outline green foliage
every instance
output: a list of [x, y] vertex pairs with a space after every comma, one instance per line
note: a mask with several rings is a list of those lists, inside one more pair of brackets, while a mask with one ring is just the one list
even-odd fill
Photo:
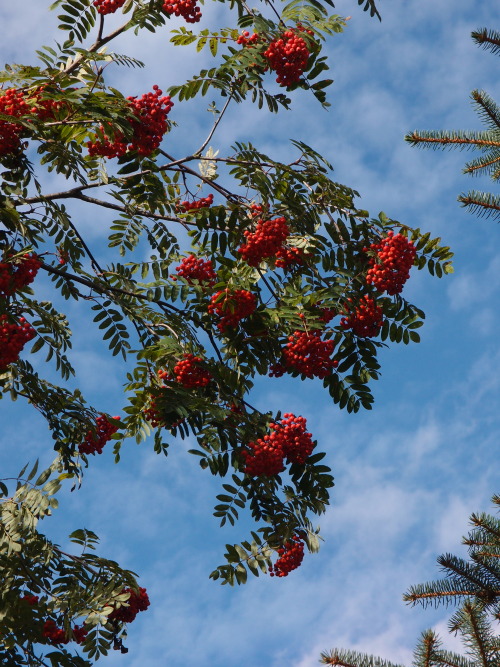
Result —
[[[75, 529], [70, 538], [81, 552], [69, 555], [40, 532], [40, 522], [57, 510], [56, 492], [65, 483], [75, 490], [85, 482], [85, 467], [98, 464], [98, 454], [111, 438], [116, 462], [125, 438], [151, 442], [154, 452], [167, 456], [170, 439], [189, 438], [193, 460], [217, 479], [215, 515], [222, 525], [234, 526], [243, 513], [257, 523], [250, 539], [227, 545], [224, 560], [209, 576], [223, 584], [244, 584], [249, 576], [267, 573], [278, 553], [292, 540], [299, 540], [314, 554], [321, 538], [312, 520], [326, 511], [334, 482], [326, 455], [308, 433], [312, 448], [301, 458], [284, 451], [282, 472], [253, 474], [248, 466], [251, 444], [267, 442], [282, 425], [282, 415], [258, 410], [251, 404], [253, 387], [281, 367], [296, 383], [320, 377], [334, 404], [350, 413], [373, 407], [372, 382], [380, 377], [378, 351], [390, 343], [418, 342], [424, 313], [398, 293], [382, 294], [366, 279], [370, 265], [379, 263], [373, 247], [392, 232], [407, 237], [416, 249], [415, 266], [439, 277], [451, 271], [451, 251], [439, 240], [381, 214], [373, 218], [357, 205], [358, 192], [333, 180], [331, 164], [301, 139], [292, 141], [293, 157], [283, 163], [246, 140], [237, 143], [222, 157], [217, 146], [217, 131], [229, 104], [250, 102], [275, 112], [290, 107], [299, 88], [327, 107], [328, 63], [321, 50], [324, 40], [343, 31], [347, 21], [330, 12], [331, 2], [263, 3], [254, 11], [238, 0], [226, 3], [235, 13], [233, 25], [197, 34], [183, 27], [169, 31], [172, 44], [207, 52], [211, 65], [168, 90], [176, 105], [154, 136], [144, 100], [134, 91], [117, 91], [105, 77], [116, 67], [143, 67], [139, 60], [107, 51], [109, 42], [128, 30], [164, 30], [168, 19], [159, 0], [128, 0], [120, 11], [124, 22], [112, 31], [91, 0], [58, 0], [55, 4], [64, 40], [38, 50], [39, 66], [8, 65], [0, 75], [0, 162], [3, 170], [0, 185], [0, 316], [14, 327], [25, 318], [33, 329], [32, 346], [0, 364], [0, 395], [29, 402], [46, 419], [54, 444], [55, 462], [39, 475], [37, 467], [19, 473], [15, 490], [0, 479], [0, 657], [4, 664], [89, 665], [112, 648], [125, 652], [126, 622], [115, 617], [139, 588], [134, 574], [97, 554], [98, 539], [89, 529]], [[65, 303], [86, 317], [111, 354], [127, 362], [121, 420], [101, 413], [73, 385], [70, 320], [58, 310]], [[216, 99], [210, 106], [211, 121], [203, 145], [188, 146], [180, 157], [168, 154], [159, 141], [182, 121], [182, 102], [208, 95]], [[278, 86], [264, 51], [289, 28], [301, 36], [310, 55], [298, 79], [289, 86]], [[333, 350], [328, 373], [318, 374], [285, 363], [284, 351], [295, 332], [316, 333]], [[280, 250], [247, 262], [242, 249], [262, 223], [284, 219], [287, 233]], [[381, 324], [371, 336], [360, 333], [349, 322], [367, 297], [380, 309]], [[84, 225], [88, 213], [100, 218], [107, 235], [107, 249], [92, 240]], [[37, 275], [17, 286], [15, 278], [30, 254], [39, 262]], [[250, 297], [255, 307], [241, 315], [234, 294]], [[260, 39], [245, 45], [237, 42], [243, 28], [258, 32]], [[61, 385], [43, 376], [51, 372], [50, 360], [61, 377]], [[84, 658], [75, 652], [80, 625], [87, 631], [80, 645]], [[53, 622], [64, 638], [57, 642], [45, 626]], [[202, 272], [190, 275], [185, 262], [201, 262]], [[18, 102], [17, 111], [3, 103], [8, 90]], [[373, 2], [361, 0], [364, 9], [380, 17]], [[47, 173], [60, 189], [46, 191]], [[186, 380], [184, 362], [193, 364]], [[40, 355], [31, 365], [28, 354]]]

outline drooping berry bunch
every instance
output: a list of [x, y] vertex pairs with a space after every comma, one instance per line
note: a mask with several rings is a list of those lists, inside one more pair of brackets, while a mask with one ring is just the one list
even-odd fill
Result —
[[42, 263], [36, 254], [26, 254], [14, 261], [8, 262], [0, 262], [0, 294], [7, 296], [11, 296], [18, 290], [33, 282]]
[[383, 322], [383, 314], [382, 309], [370, 296], [366, 295], [360, 301], [358, 305], [353, 312], [340, 320], [340, 325], [346, 329], [351, 329], [355, 335], [362, 337], [374, 337], [378, 335]]
[[208, 313], [217, 315], [220, 319], [217, 325], [218, 329], [223, 332], [229, 328], [238, 326], [241, 320], [246, 318], [253, 314], [257, 306], [257, 300], [255, 295], [248, 291], [242, 289], [233, 291], [227, 288], [214, 294], [208, 307]]
[[[45, 87], [41, 86], [36, 91], [26, 91], [14, 88], [10, 88], [0, 92], [0, 113], [14, 118], [19, 118], [24, 115], [35, 116], [42, 120], [47, 120], [53, 117], [55, 112], [65, 103], [57, 100], [42, 100], [41, 95]], [[20, 149], [21, 145], [21, 138], [27, 135], [26, 129], [19, 123], [4, 120], [0, 120], [0, 156], [8, 155]]]
[[277, 75], [276, 82], [283, 86], [288, 87], [299, 81], [307, 65], [310, 54], [305, 40], [294, 30], [287, 30], [281, 37], [272, 41], [263, 55], [267, 59], [270, 68], [276, 72]]
[[[182, 259], [181, 264], [176, 269], [177, 274], [185, 279], [191, 284], [193, 280], [197, 280], [200, 284], [211, 286], [215, 284], [217, 280], [217, 275], [214, 270], [212, 261], [199, 258], [192, 254]], [[173, 280], [177, 279], [174, 275]]]
[[284, 246], [276, 251], [276, 260], [275, 265], [286, 270], [292, 266], [297, 265], [303, 265], [305, 260], [305, 253], [301, 248]]
[[315, 330], [310, 332], [302, 331], [296, 331], [288, 338], [288, 342], [282, 352], [283, 364], [290, 370], [299, 372], [309, 378], [317, 377], [323, 379], [330, 374], [335, 366], [335, 363], [332, 357], [335, 345], [334, 340], [321, 340], [321, 331]]
[[[42, 632], [43, 637], [47, 639], [49, 643], [56, 645], [61, 644], [67, 644], [70, 640], [63, 628], [59, 628], [52, 619], [47, 619], [44, 624]], [[74, 626], [72, 629], [75, 643], [81, 644], [85, 641], [88, 631], [84, 626]]]
[[97, 155], [109, 158], [124, 156], [129, 151], [136, 151], [139, 155], [146, 156], [150, 155], [154, 150], [158, 148], [168, 128], [167, 116], [173, 106], [170, 96], [164, 96], [158, 86], [154, 85], [153, 92], [145, 93], [139, 99], [135, 96], [126, 98], [136, 118], [131, 120], [132, 137], [130, 143], [126, 143], [123, 136], [118, 131], [112, 140], [105, 134], [105, 127], [101, 125], [100, 129], [103, 134], [103, 139], [95, 137], [93, 141], [88, 142], [87, 147], [91, 156]]
[[139, 591], [137, 592], [129, 588], [122, 589], [122, 594], [126, 593], [130, 593], [130, 596], [126, 603], [129, 606], [120, 606], [119, 608], [115, 608], [108, 617], [109, 620], [114, 620], [129, 623], [134, 621], [138, 613], [147, 609], [151, 605], [145, 588], [139, 588]]
[[[27, 102], [25, 93], [21, 90], [14, 88], [10, 88], [0, 92], [0, 114], [2, 114], [16, 118], [29, 113], [30, 108]], [[20, 140], [23, 133], [23, 129], [22, 125], [0, 119], [0, 157], [14, 152], [20, 148]]]
[[186, 388], [206, 387], [212, 380], [212, 376], [208, 370], [203, 367], [203, 359], [190, 353], [184, 354], [184, 358], [176, 363], [173, 370], [173, 374], [177, 382]]
[[[103, 448], [107, 442], [111, 439], [112, 435], [117, 432], [118, 426], [108, 421], [107, 416], [103, 414], [96, 418], [96, 432], [89, 431], [85, 437], [84, 442], [79, 444], [79, 452], [85, 454], [102, 454]], [[121, 419], [117, 416], [114, 416], [113, 419]]]
[[245, 46], [248, 44], [256, 43], [260, 40], [260, 36], [257, 32], [250, 35], [249, 31], [244, 30], [239, 36], [236, 41], [237, 44]]
[[126, 0], [94, 0], [93, 4], [96, 8], [98, 12], [103, 15], [111, 14], [115, 12], [124, 5]]
[[21, 599], [25, 601], [28, 605], [33, 606], [37, 605], [39, 600], [39, 597], [33, 594], [24, 594]]
[[214, 197], [211, 192], [207, 197], [197, 200], [190, 202], [186, 200], [181, 202], [179, 205], [179, 208], [185, 211], [193, 210], [197, 210], [202, 208], [209, 207], [212, 205]]
[[148, 421], [153, 428], [162, 427], [166, 424], [157, 406], [156, 402], [154, 398], [152, 398], [149, 403], [149, 407], [144, 410], [144, 417], [146, 421]]
[[270, 424], [271, 433], [248, 444], [248, 448], [242, 451], [242, 457], [245, 464], [244, 473], [250, 476], [273, 476], [283, 471], [285, 467], [284, 462], [303, 465], [312, 452], [314, 446], [311, 433], [306, 431], [306, 419], [302, 416], [297, 417], [291, 413], [286, 413], [281, 421]]
[[238, 250], [244, 260], [251, 266], [257, 266], [261, 263], [263, 259], [275, 256], [286, 241], [290, 233], [285, 217], [279, 217], [272, 220], [265, 220], [258, 219], [255, 232], [245, 230], [246, 243], [239, 247]]
[[285, 545], [277, 550], [279, 557], [274, 565], [270, 565], [269, 570], [270, 576], [285, 577], [292, 571], [298, 568], [302, 563], [304, 555], [304, 544], [300, 537], [296, 535], [291, 539]]
[[374, 285], [379, 292], [386, 292], [390, 295], [399, 294], [409, 277], [409, 273], [416, 256], [416, 249], [413, 243], [399, 233], [395, 235], [393, 231], [389, 231], [387, 237], [376, 243], [370, 244], [370, 250], [376, 251], [376, 257], [369, 257], [369, 268], [366, 278], [367, 283]]
[[163, 5], [163, 11], [168, 14], [172, 14], [176, 16], [182, 16], [187, 23], [195, 23], [200, 21], [202, 15], [200, 9], [197, 4], [196, 0], [164, 0]]
[[272, 434], [274, 443], [281, 448], [286, 459], [287, 463], [298, 464], [303, 465], [312, 452], [314, 447], [314, 443], [312, 439], [312, 434], [306, 431], [306, 419], [301, 416], [296, 416], [291, 413], [285, 413], [283, 419], [278, 422], [270, 424], [270, 428], [274, 431]]
[[24, 317], [20, 317], [18, 322], [9, 322], [7, 314], [0, 315], [0, 370], [2, 370], [19, 359], [19, 354], [27, 343], [35, 337], [36, 333], [35, 329], [26, 321]]

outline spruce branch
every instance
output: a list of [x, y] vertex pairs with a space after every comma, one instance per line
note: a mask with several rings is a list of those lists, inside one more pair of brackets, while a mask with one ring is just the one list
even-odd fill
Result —
[[487, 30], [485, 27], [477, 31], [473, 31], [471, 34], [472, 39], [480, 46], [481, 46], [487, 50], [489, 50], [495, 55], [500, 53], [500, 32], [493, 30]]

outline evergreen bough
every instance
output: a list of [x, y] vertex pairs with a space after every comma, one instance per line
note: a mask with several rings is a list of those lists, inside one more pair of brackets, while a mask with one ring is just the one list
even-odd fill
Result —
[[[473, 513], [470, 518], [473, 528], [463, 540], [469, 551], [467, 560], [447, 553], [437, 559], [445, 574], [445, 578], [411, 587], [403, 599], [411, 605], [435, 605], [461, 604], [449, 621], [449, 631], [459, 635], [464, 645], [464, 655], [445, 650], [438, 635], [432, 630], [427, 630], [422, 633], [414, 652], [413, 667], [497, 667], [500, 663], [500, 636], [498, 632], [498, 622], [500, 618], [500, 519], [487, 513], [477, 514]], [[321, 655], [321, 664], [342, 667], [402, 667], [383, 659], [347, 650], [334, 649]], [[495, 505], [500, 506], [500, 496], [496, 495], [491, 499]]]

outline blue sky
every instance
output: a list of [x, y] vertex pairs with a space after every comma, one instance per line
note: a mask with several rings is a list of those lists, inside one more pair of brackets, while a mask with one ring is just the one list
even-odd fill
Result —
[[[495, 57], [473, 45], [469, 32], [482, 26], [496, 28], [490, 3], [471, 3], [467, 0], [379, 0], [382, 24], [361, 11], [353, 0], [338, 1], [338, 14], [352, 16], [344, 33], [328, 42], [333, 85], [329, 90], [330, 110], [326, 112], [304, 92], [295, 92], [293, 110], [274, 116], [244, 104], [231, 110], [211, 144], [222, 153], [236, 140], [251, 142], [282, 159], [292, 155], [289, 138], [302, 139], [324, 154], [335, 166], [335, 178], [361, 192], [361, 205], [375, 215], [382, 209], [393, 218], [441, 236], [455, 252], [455, 274], [442, 280], [414, 270], [404, 294], [428, 314], [420, 345], [392, 347], [382, 353], [382, 378], [375, 386], [374, 411], [350, 416], [334, 407], [317, 382], [265, 380], [253, 400], [261, 408], [303, 413], [321, 449], [325, 449], [336, 480], [330, 509], [321, 521], [324, 544], [319, 554], [306, 557], [301, 568], [285, 579], [254, 578], [244, 587], [230, 589], [208, 580], [208, 573], [222, 562], [224, 543], [245, 539], [249, 525], [220, 529], [211, 509], [220, 482], [203, 472], [186, 452], [190, 442], [173, 442], [168, 459], [158, 459], [149, 444], [124, 446], [122, 463], [115, 467], [110, 449], [91, 462], [81, 491], [61, 494], [61, 508], [46, 528], [60, 540], [77, 527], [88, 527], [101, 537], [101, 553], [139, 573], [153, 605], [130, 626], [127, 655], [112, 654], [102, 664], [133, 667], [313, 667], [321, 651], [336, 646], [369, 652], [408, 665], [419, 633], [431, 625], [443, 633], [447, 648], [457, 648], [457, 640], [445, 632], [449, 612], [406, 608], [400, 597], [410, 585], [438, 577], [435, 556], [446, 551], [461, 552], [460, 541], [472, 511], [489, 509], [489, 499], [498, 489], [499, 394], [498, 297], [500, 278], [496, 223], [476, 219], [459, 207], [455, 196], [471, 187], [489, 189], [491, 185], [460, 175], [467, 153], [419, 151], [403, 142], [404, 134], [414, 129], [480, 128], [468, 97], [472, 88], [483, 88], [499, 100]], [[140, 94], [156, 83], [165, 88], [203, 67], [191, 49], [172, 49], [164, 33], [123, 36], [113, 49], [143, 59], [148, 69], [113, 72], [114, 81], [125, 94]], [[122, 406], [123, 363], [109, 358], [79, 307], [68, 307], [75, 338], [73, 356], [81, 388], [95, 406], [118, 415]], [[12, 476], [28, 460], [51, 461], [51, 443], [45, 424], [23, 406], [5, 400], [0, 403], [2, 476]], [[1, 62], [33, 62], [34, 49], [53, 40], [55, 19], [40, 0], [0, 7], [2, 29]], [[180, 126], [169, 137], [169, 150], [183, 155], [200, 145], [210, 125], [205, 102], [175, 106], [171, 116]], [[77, 208], [76, 219], [98, 252], [102, 250], [106, 221], [87, 208]], [[206, 3], [202, 27], [223, 21], [224, 5]]]

